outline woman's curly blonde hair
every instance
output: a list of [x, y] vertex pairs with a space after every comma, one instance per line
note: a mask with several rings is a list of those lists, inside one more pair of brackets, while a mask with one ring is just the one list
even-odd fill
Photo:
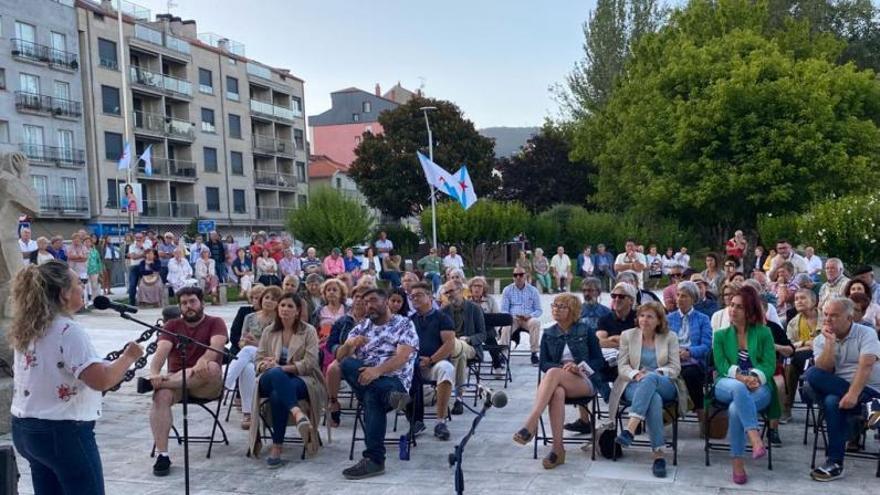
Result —
[[13, 317], [7, 338], [12, 348], [20, 352], [25, 352], [31, 343], [44, 335], [46, 330], [57, 315], [63, 311], [62, 293], [70, 288], [74, 282], [67, 264], [56, 259], [41, 265], [29, 265], [17, 273], [12, 284], [12, 297]]

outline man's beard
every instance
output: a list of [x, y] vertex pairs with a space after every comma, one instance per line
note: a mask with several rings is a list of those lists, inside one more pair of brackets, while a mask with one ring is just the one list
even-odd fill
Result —
[[[204, 309], [200, 308], [199, 310], [195, 311], [187, 311], [184, 315], [183, 319], [189, 323], [195, 323], [199, 321], [203, 318], [204, 314]], [[196, 313], [193, 316], [192, 313]]]

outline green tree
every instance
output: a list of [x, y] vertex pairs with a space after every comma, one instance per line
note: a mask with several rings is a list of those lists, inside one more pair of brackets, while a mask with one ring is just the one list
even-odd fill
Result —
[[[515, 202], [503, 202], [482, 199], [466, 210], [457, 202], [445, 201], [437, 205], [437, 228], [438, 238], [444, 245], [454, 245], [460, 248], [460, 252], [467, 265], [485, 271], [487, 255], [493, 247], [503, 244], [524, 230], [529, 218], [529, 213], [523, 206]], [[430, 209], [423, 211], [421, 218], [422, 232], [432, 232], [432, 219]]]
[[798, 39], [799, 24], [788, 25], [793, 32], [779, 32], [770, 37], [764, 32], [768, 22], [767, 2], [748, 0], [692, 0], [685, 9], [676, 12], [660, 34], [646, 36], [636, 49], [625, 76], [604, 109], [592, 118], [581, 120], [575, 139], [575, 157], [595, 160], [599, 168], [597, 202], [614, 211], [658, 212], [675, 217], [682, 225], [694, 225], [705, 238], [721, 243], [734, 228], [755, 229], [759, 213], [776, 215], [804, 211], [809, 205], [835, 194], [877, 189], [880, 172], [875, 165], [880, 159], [880, 85], [871, 71], [859, 71], [853, 64], [835, 65], [841, 45], [825, 38], [796, 52], [787, 48]]
[[327, 252], [336, 247], [343, 248], [360, 244], [366, 241], [372, 231], [374, 220], [371, 214], [357, 202], [328, 187], [320, 187], [311, 191], [308, 204], [291, 212], [287, 222], [288, 230], [306, 245], [310, 245], [322, 252]]
[[478, 196], [493, 195], [500, 181], [493, 176], [494, 158], [493, 141], [480, 135], [470, 120], [465, 119], [460, 109], [451, 102], [422, 98], [414, 98], [407, 103], [393, 110], [383, 112], [378, 119], [384, 131], [379, 135], [365, 133], [360, 145], [355, 150], [357, 157], [350, 168], [349, 173], [371, 206], [394, 218], [401, 218], [421, 212], [425, 205], [430, 204], [430, 191], [415, 152], [421, 151], [427, 156], [427, 132], [423, 113], [419, 108], [432, 105], [438, 109], [430, 112], [429, 116], [434, 142], [434, 161], [451, 173], [466, 164]]
[[880, 192], [871, 194], [852, 195], [828, 200], [815, 205], [798, 219], [799, 234], [815, 241], [815, 246], [818, 252], [840, 257], [846, 264], [853, 266], [880, 262], [880, 213]]
[[611, 94], [618, 77], [621, 73], [634, 45], [644, 34], [654, 32], [659, 28], [663, 21], [665, 9], [661, 8], [659, 0], [598, 0], [595, 9], [583, 25], [584, 41], [583, 46], [584, 58], [576, 62], [573, 69], [566, 78], [564, 86], [558, 87], [554, 90], [564, 109], [573, 117], [581, 118], [596, 112], [604, 106]]
[[547, 122], [540, 133], [529, 139], [520, 153], [508, 158], [499, 159], [497, 167], [502, 176], [502, 185], [497, 195], [498, 199], [520, 202], [533, 212], [545, 210], [558, 203], [586, 204], [588, 197], [594, 193], [595, 168], [586, 160], [572, 161], [569, 158], [571, 150], [570, 141], [570, 127]]

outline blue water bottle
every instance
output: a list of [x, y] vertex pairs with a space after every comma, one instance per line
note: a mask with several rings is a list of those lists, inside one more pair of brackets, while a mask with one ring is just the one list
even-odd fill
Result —
[[410, 445], [409, 440], [407, 435], [401, 435], [399, 441], [399, 459], [403, 461], [410, 461]]

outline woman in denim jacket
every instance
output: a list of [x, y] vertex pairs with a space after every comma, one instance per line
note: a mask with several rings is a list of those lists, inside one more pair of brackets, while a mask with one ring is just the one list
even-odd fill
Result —
[[586, 325], [578, 323], [581, 307], [579, 299], [571, 294], [562, 294], [556, 297], [552, 305], [552, 314], [556, 324], [544, 330], [540, 349], [540, 369], [544, 373], [537, 390], [535, 403], [523, 427], [513, 437], [516, 442], [525, 445], [534, 437], [541, 414], [549, 406], [552, 437], [552, 450], [543, 460], [544, 469], [551, 469], [565, 462], [565, 452], [563, 443], [564, 405], [566, 399], [588, 397], [595, 395], [604, 381], [600, 375], [605, 363], [596, 335]]

